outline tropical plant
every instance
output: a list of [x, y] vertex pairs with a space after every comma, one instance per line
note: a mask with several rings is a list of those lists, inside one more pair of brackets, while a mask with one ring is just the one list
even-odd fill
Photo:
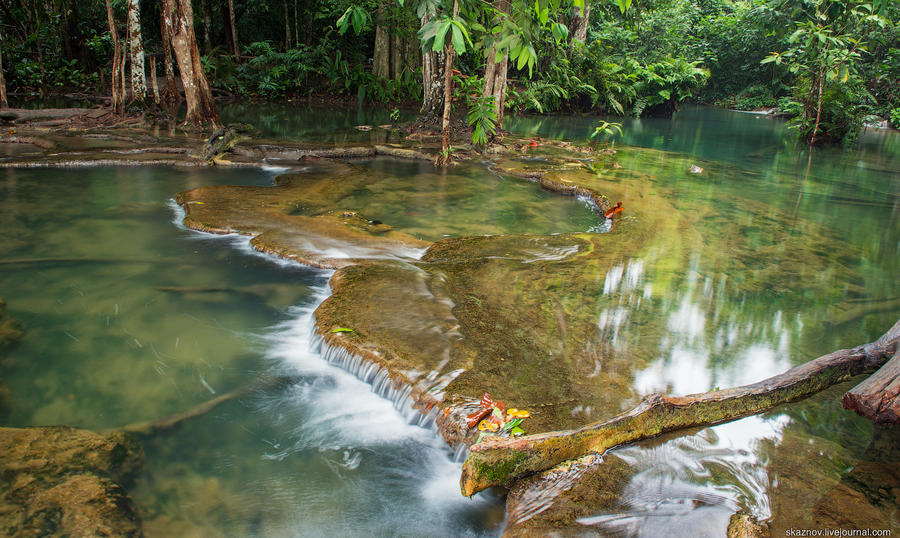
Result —
[[[847, 102], [844, 97], [853, 93], [850, 86], [858, 86], [859, 66], [866, 51], [866, 31], [871, 27], [884, 27], [889, 23], [876, 13], [873, 4], [860, 0], [779, 0], [778, 9], [791, 9], [796, 18], [793, 22], [793, 33], [788, 37], [786, 49], [782, 52], [774, 52], [760, 62], [784, 66], [801, 81], [798, 89], [804, 89], [796, 98], [803, 106], [803, 114], [798, 119], [797, 126], [810, 145], [814, 144], [823, 126], [832, 138], [844, 138], [848, 135], [854, 136], [862, 122], [848, 116], [845, 110], [824, 110], [828, 105], [841, 106]], [[842, 118], [823, 123], [823, 118], [829, 116]]]

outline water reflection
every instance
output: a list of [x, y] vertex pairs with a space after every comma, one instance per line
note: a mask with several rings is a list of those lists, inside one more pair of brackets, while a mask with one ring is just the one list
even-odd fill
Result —
[[[680, 437], [649, 446], [632, 446], [610, 452], [630, 465], [633, 474], [624, 490], [623, 498], [612, 513], [600, 513], [578, 518], [577, 524], [598, 529], [615, 536], [661, 536], [665, 535], [718, 537], [725, 535], [730, 517], [740, 509], [762, 520], [771, 517], [769, 494], [771, 480], [768, 469], [769, 462], [764, 447], [781, 442], [782, 430], [791, 422], [788, 416], [777, 415], [765, 418], [753, 417], [701, 430], [693, 435]], [[673, 519], [678, 521], [678, 531], [672, 529]]]

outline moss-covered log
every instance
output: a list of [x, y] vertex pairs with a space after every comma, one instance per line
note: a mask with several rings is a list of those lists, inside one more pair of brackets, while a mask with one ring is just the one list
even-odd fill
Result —
[[575, 430], [550, 432], [513, 439], [492, 439], [472, 446], [462, 469], [461, 486], [463, 494], [469, 496], [488, 487], [508, 483], [520, 476], [550, 468], [565, 461], [593, 452], [603, 452], [613, 447], [682, 428], [711, 425], [760, 413], [781, 404], [804, 398], [857, 375], [874, 371], [896, 352], [900, 338], [900, 320], [888, 332], [875, 342], [854, 348], [836, 351], [754, 384], [681, 397], [666, 396], [656, 393], [647, 396], [633, 409], [604, 422], [594, 423]]

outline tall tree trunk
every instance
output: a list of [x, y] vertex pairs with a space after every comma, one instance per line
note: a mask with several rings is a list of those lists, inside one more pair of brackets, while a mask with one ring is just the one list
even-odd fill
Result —
[[45, 96], [47, 92], [46, 85], [46, 80], [47, 80], [41, 45], [42, 41], [40, 37], [41, 31], [41, 26], [40, 15], [38, 9], [39, 2], [35, 1], [32, 5], [34, 11], [33, 15], [36, 29], [37, 38], [34, 43], [41, 77], [41, 95]]
[[200, 57], [193, 26], [193, 12], [190, 0], [163, 0], [165, 25], [172, 40], [172, 46], [179, 69], [184, 88], [187, 110], [184, 125], [199, 127], [209, 126], [216, 129], [221, 122], [212, 97], [211, 91], [201, 65]]
[[[501, 128], [504, 115], [506, 90], [507, 84], [508, 60], [508, 54], [504, 55], [499, 63], [496, 60], [496, 48], [492, 46], [486, 58], [485, 76], [485, 80], [482, 92], [482, 97], [488, 97], [492, 96], [494, 99], [494, 110], [496, 119], [495, 124], [497, 133], [499, 133]], [[509, 11], [509, 4], [508, 0], [497, 0], [494, 5], [500, 12], [505, 13]]]
[[376, 26], [373, 59], [373, 73], [376, 77], [387, 79], [391, 77], [390, 68], [390, 38], [387, 27], [387, 12], [389, 8], [387, 1], [380, 2], [376, 12]]
[[112, 109], [114, 113], [119, 114], [123, 112], [124, 94], [124, 85], [121, 81], [121, 74], [124, 64], [124, 56], [117, 31], [112, 5], [110, 0], [105, 0], [107, 15], [107, 20], [111, 35], [114, 50], [111, 77], [111, 87]]
[[150, 59], [151, 63], [150, 69], [151, 71], [151, 86], [155, 104], [158, 105], [160, 104], [160, 95], [157, 78], [156, 66], [156, 62], [155, 57], [151, 55]]
[[394, 80], [399, 80], [403, 71], [403, 51], [401, 38], [398, 32], [393, 34], [391, 44], [391, 78]]
[[208, 0], [200, 0], [200, 4], [203, 27], [203, 39], [204, 51], [206, 54], [210, 54], [212, 47], [210, 35], [212, 23], [211, 20], [211, 15]]
[[290, 23], [290, 19], [287, 4], [287, 0], [282, 0], [283, 6], [284, 17], [285, 25], [285, 41], [284, 47], [285, 51], [290, 50], [292, 44]]
[[[423, 103], [417, 122], [418, 128], [435, 129], [441, 117], [444, 106], [444, 51], [433, 51], [429, 50], [422, 53], [423, 99]], [[422, 26], [429, 21], [428, 14], [422, 16], [421, 22]]]
[[3, 73], [2, 56], [2, 47], [3, 42], [2, 35], [0, 35], [0, 109], [4, 109], [9, 108], [7, 97], [5, 78]]
[[160, 11], [160, 25], [161, 39], [163, 47], [163, 60], [166, 83], [161, 93], [161, 99], [165, 106], [168, 114], [173, 115], [181, 98], [178, 92], [175, 78], [171, 36], [168, 28], [166, 24], [165, 7], [163, 4]]
[[591, 10], [590, 0], [585, 0], [583, 9], [577, 8], [578, 7], [573, 8], [573, 14], [569, 24], [569, 31], [574, 43], [574, 41], [585, 43], [587, 36], [587, 32], [589, 25], [590, 12]]
[[228, 12], [230, 33], [235, 61], [240, 61], [240, 55], [235, 23], [233, 0], [228, 0], [227, 4], [228, 6]]
[[142, 36], [140, 20], [140, 6], [139, 0], [129, 0], [128, 9], [128, 32], [130, 40], [130, 48], [132, 99], [143, 109], [146, 104], [147, 92], [145, 72], [144, 52], [142, 42]]
[[[449, 149], [450, 151], [450, 126], [452, 103], [452, 98], [451, 94], [452, 88], [452, 69], [455, 52], [452, 44], [452, 40], [446, 42], [445, 49], [444, 86], [444, 105], [443, 109], [441, 134], [442, 146], [441, 155], [439, 159], [440, 164], [444, 165], [449, 164], [450, 160]], [[454, 0], [453, 7], [453, 15], [454, 19], [458, 15], [459, 9], [458, 0]]]

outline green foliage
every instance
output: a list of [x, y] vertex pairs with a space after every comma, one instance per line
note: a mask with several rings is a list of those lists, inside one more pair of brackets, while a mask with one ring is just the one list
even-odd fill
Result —
[[900, 128], [900, 107], [895, 107], [890, 112], [890, 123], [896, 128]]
[[833, 140], [855, 141], [873, 97], [861, 84], [860, 69], [872, 30], [888, 27], [888, 21], [876, 14], [872, 4], [859, 0], [792, 0], [778, 6], [782, 9], [795, 8], [791, 13], [794, 18], [784, 51], [772, 53], [760, 62], [784, 67], [796, 77], [795, 98], [803, 107], [803, 113], [793, 121], [805, 139], [812, 143], [820, 131]]
[[341, 17], [336, 22], [336, 26], [340, 35], [344, 35], [347, 29], [352, 26], [354, 31], [357, 36], [363, 31], [370, 21], [369, 13], [362, 7], [354, 4], [348, 7]]
[[774, 106], [778, 103], [770, 87], [762, 84], [756, 84], [744, 89], [738, 94], [735, 103], [731, 106], [738, 110], [757, 110]]
[[591, 139], [596, 139], [602, 136], [610, 137], [617, 134], [622, 135], [621, 123], [613, 122], [601, 121], [590, 136]]
[[477, 147], [484, 147], [495, 133], [495, 127], [497, 118], [495, 110], [495, 103], [493, 95], [485, 97], [478, 97], [471, 102], [468, 112], [467, 120], [469, 125], [473, 127], [472, 141]]

